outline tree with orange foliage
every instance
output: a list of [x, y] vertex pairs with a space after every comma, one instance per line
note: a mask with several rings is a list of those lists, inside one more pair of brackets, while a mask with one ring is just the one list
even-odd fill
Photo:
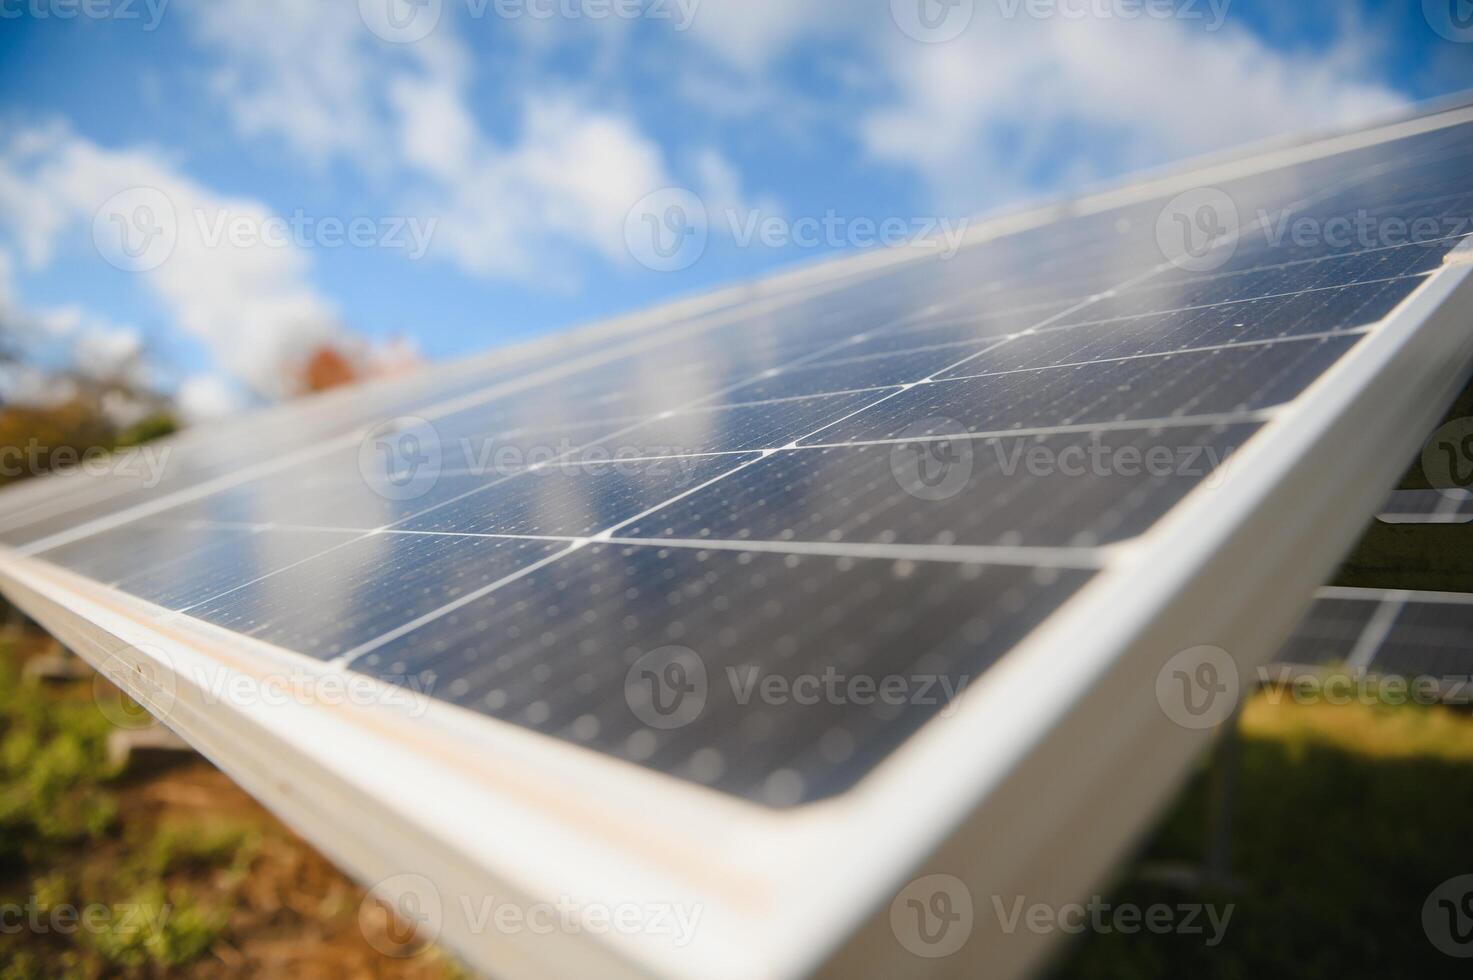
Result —
[[301, 372], [303, 388], [306, 393], [320, 392], [352, 384], [360, 380], [360, 372], [354, 361], [335, 347], [325, 345], [317, 348], [307, 359]]

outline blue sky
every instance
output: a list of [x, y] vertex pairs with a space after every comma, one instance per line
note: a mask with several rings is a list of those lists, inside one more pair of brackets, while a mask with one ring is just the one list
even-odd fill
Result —
[[[869, 243], [883, 221], [898, 240], [978, 212], [1276, 133], [1363, 120], [1415, 101], [1473, 86], [1473, 0], [1431, 0], [1381, 4], [1268, 0], [112, 0], [0, 0], [0, 315], [42, 367], [78, 357], [84, 366], [146, 361], [148, 376], [201, 414], [283, 394], [282, 369], [320, 342], [345, 342], [370, 360], [392, 360], [397, 336], [429, 358], [444, 358], [625, 311]], [[649, 250], [656, 234], [704, 227], [668, 257]], [[34, 394], [40, 375], [11, 372], [0, 395]], [[124, 233], [153, 250], [137, 258], [116, 251]]]

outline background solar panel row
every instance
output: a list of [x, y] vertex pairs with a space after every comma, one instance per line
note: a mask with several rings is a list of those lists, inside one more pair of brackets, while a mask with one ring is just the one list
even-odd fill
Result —
[[1325, 589], [1278, 657], [1280, 663], [1316, 667], [1345, 667], [1386, 676], [1435, 679], [1448, 694], [1460, 694], [1464, 703], [1473, 698], [1473, 620], [1473, 595], [1365, 590]]
[[1398, 490], [1391, 495], [1378, 515], [1378, 519], [1387, 523], [1431, 523], [1452, 524], [1473, 522], [1473, 492], [1465, 490], [1443, 489], [1423, 490]]

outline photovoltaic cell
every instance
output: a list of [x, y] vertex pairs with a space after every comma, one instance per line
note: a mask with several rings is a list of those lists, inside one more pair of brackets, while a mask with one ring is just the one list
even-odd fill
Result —
[[966, 433], [996, 433], [1015, 429], [1153, 420], [1247, 412], [1276, 405], [1293, 398], [1359, 340], [1354, 336], [1280, 342], [1023, 371], [997, 376], [944, 381], [908, 388], [891, 398], [803, 440], [809, 445]]
[[1377, 610], [1378, 602], [1374, 601], [1322, 598], [1317, 601], [1278, 654], [1278, 662], [1295, 665], [1316, 666], [1343, 662], [1355, 649]]
[[172, 610], [189, 610], [206, 601], [215, 599], [249, 583], [264, 580], [356, 537], [357, 533], [264, 533], [233, 528], [214, 528], [218, 533], [216, 543], [190, 550], [182, 550], [174, 557], [152, 564], [138, 566], [112, 583], [124, 591]]
[[[1037, 623], [1089, 577], [1078, 571], [611, 545], [586, 547], [502, 587], [409, 634], [363, 654], [352, 665], [484, 713], [774, 805], [792, 805], [842, 790], [853, 782]], [[867, 679], [893, 677], [916, 696], [900, 703], [869, 688]], [[833, 684], [843, 691], [831, 704], [812, 705], [810, 686]], [[671, 675], [680, 686], [661, 689]]]
[[737, 401], [788, 398], [820, 392], [891, 387], [921, 380], [982, 348], [968, 345], [934, 350], [902, 351], [886, 355], [794, 367], [739, 387], [727, 394], [723, 400]]
[[[739, 452], [778, 447], [862, 409], [876, 398], [876, 393], [832, 394], [691, 410], [654, 419], [622, 433], [612, 440], [614, 451], [624, 455], [647, 456], [689, 455], [702, 453]], [[574, 458], [586, 458], [594, 454], [584, 449]]]
[[757, 458], [754, 454], [738, 453], [715, 456], [677, 456], [589, 463], [569, 460], [516, 476], [485, 491], [472, 493], [451, 503], [403, 521], [398, 527], [408, 530], [537, 535], [586, 536], [620, 524]]
[[631, 537], [944, 545], [1087, 547], [1117, 541], [1142, 533], [1192, 489], [1211, 476], [1259, 427], [1250, 423], [1212, 427], [1183, 427], [964, 440], [945, 439], [779, 451], [663, 508], [620, 532]]
[[410, 479], [399, 485], [387, 480], [368, 482], [352, 463], [338, 467], [315, 467], [311, 474], [281, 479], [264, 478], [259, 482], [236, 487], [172, 509], [164, 514], [166, 520], [240, 526], [246, 529], [272, 525], [288, 527], [371, 529], [388, 526], [435, 507], [443, 506], [463, 496], [479, 492], [512, 475], [493, 472], [483, 475], [476, 473], [441, 474], [434, 478]]
[[[314, 555], [188, 608], [192, 616], [230, 630], [326, 661], [414, 619], [419, 614], [465, 597], [562, 549], [560, 544], [526, 539], [380, 533], [347, 538], [329, 546], [318, 542]], [[280, 548], [285, 541], [302, 542], [305, 533], [266, 531], [255, 536], [267, 548]]]
[[[1473, 676], [1473, 603], [1441, 603], [1408, 601], [1400, 611], [1372, 661], [1373, 668], [1384, 673], [1412, 677], [1422, 676], [1450, 680], [1466, 680]], [[1473, 697], [1473, 691], [1463, 688], [1463, 699]]]
[[941, 375], [945, 377], [965, 377], [1232, 344], [1241, 344], [1349, 329], [1377, 322], [1412, 292], [1421, 281], [1408, 279], [1285, 297], [1216, 306], [1183, 313], [1129, 318], [1086, 326], [1048, 328], [999, 343]]
[[139, 521], [50, 550], [47, 554], [48, 560], [72, 571], [104, 583], [113, 583], [141, 569], [159, 568], [176, 560], [222, 544], [225, 537], [218, 528], [205, 524]]

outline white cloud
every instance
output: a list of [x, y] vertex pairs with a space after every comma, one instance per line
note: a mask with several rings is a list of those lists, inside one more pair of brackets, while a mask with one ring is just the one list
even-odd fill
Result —
[[1102, 144], [1099, 139], [1072, 140], [1073, 160], [1044, 159], [1065, 144], [1054, 138], [1071, 128], [1106, 135], [1120, 165], [1174, 159], [1283, 132], [1358, 121], [1401, 104], [1401, 97], [1382, 85], [1364, 80], [1364, 61], [1348, 56], [1358, 42], [1352, 34], [1330, 51], [1289, 53], [1271, 48], [1254, 35], [1232, 23], [1213, 33], [1180, 21], [1051, 18], [979, 20], [985, 8], [978, 5], [979, 19], [957, 40], [932, 46], [895, 38], [883, 46], [885, 65], [895, 84], [896, 98], [862, 117], [859, 130], [867, 150], [879, 159], [912, 167], [927, 177], [943, 199], [985, 204], [1035, 190], [1039, 164], [1072, 166], [1075, 177], [1099, 177], [1102, 169], [1084, 155]]
[[[365, 29], [354, 3], [302, 4], [286, 0], [187, 0], [195, 39], [221, 60], [214, 85], [241, 134], [280, 140], [304, 162], [343, 164], [367, 178], [387, 210], [439, 221], [429, 252], [477, 277], [524, 279], [545, 287], [577, 281], [580, 254], [623, 263], [622, 219], [633, 202], [661, 186], [686, 182], [710, 199], [738, 201], [743, 178], [719, 151], [708, 126], [691, 145], [659, 146], [620, 105], [634, 59], [655, 59], [671, 93], [704, 109], [707, 120], [755, 122], [793, 144], [846, 132], [872, 160], [903, 168], [924, 180], [938, 210], [964, 211], [1290, 130], [1354, 121], [1399, 104], [1399, 95], [1371, 79], [1374, 47], [1354, 20], [1341, 19], [1330, 48], [1279, 51], [1230, 18], [1220, 31], [1203, 30], [1206, 20], [1006, 16], [1007, 4], [977, 2], [969, 29], [950, 43], [922, 44], [897, 27], [888, 4], [858, 5], [840, 0], [700, 0], [688, 31], [628, 31], [629, 24], [476, 19], [448, 2], [434, 32], [413, 44], [387, 44]], [[523, 97], [493, 121], [483, 118], [471, 89], [474, 60], [458, 28], [468, 25], [516, 70]], [[666, 153], [695, 166], [672, 176]], [[32, 225], [43, 230], [55, 217], [38, 209]], [[576, 48], [579, 68], [558, 63]], [[790, 70], [803, 55], [803, 85]]]
[[175, 396], [175, 402], [182, 417], [189, 423], [198, 423], [225, 417], [238, 411], [244, 406], [245, 399], [239, 390], [222, 377], [210, 374], [192, 375], [182, 381]]
[[[925, 179], [944, 209], [965, 209], [1069, 186], [1124, 169], [1166, 161], [1279, 133], [1361, 121], [1406, 101], [1376, 79], [1376, 41], [1351, 14], [1337, 15], [1329, 47], [1282, 50], [1271, 46], [1229, 16], [1221, 23], [1222, 4], [1198, 4], [1196, 18], [1089, 16], [1090, 4], [1056, 4], [1054, 16], [1030, 17], [1029, 6], [978, 1], [962, 35], [944, 43], [922, 43], [904, 33], [890, 16], [889, 4], [795, 3], [785, 0], [704, 0], [689, 34], [727, 70], [696, 69], [677, 73], [681, 94], [714, 114], [768, 120], [822, 120], [846, 126], [872, 158], [907, 168]], [[843, 90], [857, 101], [835, 109], [836, 92], [815, 93], [774, 72], [775, 63], [801, 49], [811, 74], [825, 51], [853, 51], [834, 69], [855, 81]]]
[[37, 312], [36, 317], [50, 334], [70, 346], [72, 363], [79, 372], [100, 380], [126, 381], [137, 384], [147, 380], [142, 362], [143, 342], [141, 334], [136, 327], [115, 324], [106, 318], [88, 312], [76, 304]]
[[211, 85], [223, 102], [239, 134], [249, 138], [267, 136], [280, 139], [295, 153], [318, 166], [343, 158], [361, 169], [377, 168], [387, 132], [385, 113], [388, 87], [413, 68], [440, 75], [464, 71], [463, 53], [451, 42], [440, 43], [437, 33], [413, 45], [388, 45], [367, 31], [354, 2], [302, 3], [295, 0], [190, 0], [179, 4], [197, 41], [220, 57], [220, 67], [211, 74]]
[[[255, 200], [222, 198], [183, 175], [167, 161], [145, 150], [110, 150], [54, 127], [16, 131], [0, 148], [0, 200], [28, 201], [28, 209], [0, 212], [0, 227], [18, 240], [27, 264], [34, 269], [49, 264], [58, 247], [92, 250], [88, 238], [101, 209], [119, 193], [149, 194], [148, 220], [176, 234], [173, 247], [157, 265], [134, 273], [183, 329], [206, 343], [222, 366], [261, 394], [278, 397], [291, 387], [283, 368], [317, 345], [341, 336], [333, 306], [307, 282], [307, 260], [299, 250], [260, 242], [244, 245], [211, 240], [210, 226], [223, 212], [259, 224], [270, 212]], [[101, 227], [106, 231], [108, 218], [132, 219], [137, 214], [103, 214]], [[28, 212], [48, 217], [43, 225], [28, 224]]]
[[669, 183], [659, 148], [621, 117], [587, 109], [571, 101], [548, 96], [529, 99], [522, 114], [524, 125], [515, 143], [503, 146], [478, 133], [469, 136], [461, 123], [462, 116], [437, 91], [431, 99], [439, 105], [432, 113], [406, 113], [400, 136], [402, 157], [429, 178], [409, 200], [409, 210], [430, 215], [437, 221], [431, 252], [451, 261], [471, 275], [492, 277], [523, 277], [547, 286], [551, 280], [571, 281], [568, 245], [599, 253], [616, 264], [629, 261], [622, 236], [624, 220], [631, 206], [646, 194]]
[[567, 281], [575, 275], [566, 252], [571, 245], [620, 263], [627, 261], [621, 234], [625, 215], [640, 198], [669, 182], [661, 150], [627, 116], [595, 108], [554, 85], [543, 86], [523, 101], [514, 139], [495, 139], [478, 125], [467, 88], [471, 59], [447, 14], [430, 36], [409, 45], [384, 44], [364, 27], [353, 4], [299, 4], [284, 0], [214, 0], [190, 5], [197, 39], [224, 57], [217, 87], [239, 129], [248, 135], [274, 134], [306, 160], [318, 164], [337, 159], [372, 178], [389, 175], [398, 191], [386, 206], [438, 222], [429, 252], [476, 276], [530, 279], [547, 286], [550, 268]]
[[[24, 260], [33, 267], [49, 264], [53, 245], [63, 225], [69, 220], [65, 203], [45, 194], [33, 194], [30, 184], [14, 179], [0, 179], [0, 215], [6, 218]], [[55, 157], [71, 136], [61, 123], [52, 124], [10, 131], [0, 156], [0, 177], [23, 168], [38, 169], [42, 162]], [[8, 258], [6, 264], [7, 286], [13, 273]]]
[[471, 167], [480, 137], [468, 106], [456, 81], [445, 77], [423, 78], [406, 76], [394, 79], [389, 86], [389, 99], [399, 119], [398, 146], [405, 164], [439, 180], [453, 181]]
[[643, 196], [669, 182], [658, 145], [641, 135], [631, 123], [616, 115], [584, 109], [570, 101], [536, 99], [528, 102], [524, 116], [526, 123], [521, 142], [498, 157], [515, 179], [540, 200], [539, 208], [549, 227], [564, 236], [592, 246], [612, 258], [625, 258], [622, 227], [629, 208]]
[[814, 35], [846, 30], [854, 24], [856, 6], [841, 0], [702, 0], [690, 21], [689, 34], [718, 54], [730, 65], [747, 72], [755, 72], [790, 52], [800, 39]]

